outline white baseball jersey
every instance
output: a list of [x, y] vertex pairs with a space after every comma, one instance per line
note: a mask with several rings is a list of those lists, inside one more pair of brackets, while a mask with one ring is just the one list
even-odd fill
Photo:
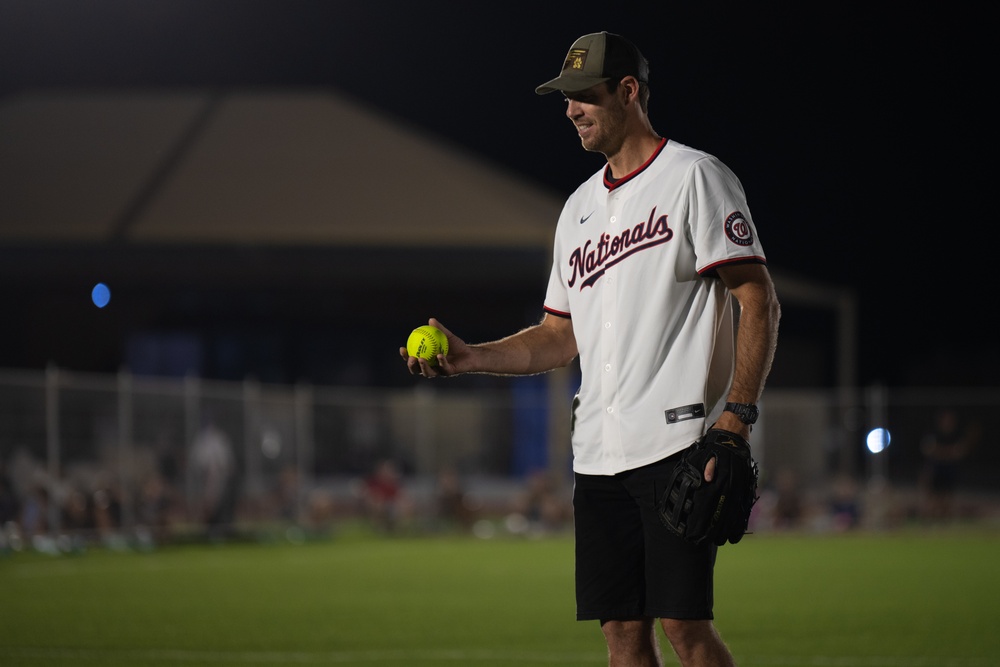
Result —
[[582, 383], [574, 401], [572, 440], [576, 473], [609, 475], [655, 462], [690, 445], [707, 427], [707, 421], [730, 389], [734, 359], [734, 324], [729, 292], [713, 272], [726, 263], [765, 262], [740, 181], [717, 157], [665, 139], [651, 158], [634, 172], [612, 184], [607, 166], [581, 185], [568, 199], [559, 218], [554, 240], [554, 260], [543, 308], [552, 315], [572, 318], [582, 373]]

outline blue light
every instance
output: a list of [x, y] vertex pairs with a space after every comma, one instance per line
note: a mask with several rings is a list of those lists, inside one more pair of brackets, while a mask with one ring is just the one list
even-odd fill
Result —
[[866, 443], [869, 450], [873, 453], [879, 453], [888, 447], [891, 441], [891, 436], [888, 430], [884, 428], [876, 428], [867, 433]]
[[110, 289], [103, 283], [97, 283], [93, 288], [91, 293], [93, 304], [99, 308], [104, 308], [109, 303], [111, 296]]

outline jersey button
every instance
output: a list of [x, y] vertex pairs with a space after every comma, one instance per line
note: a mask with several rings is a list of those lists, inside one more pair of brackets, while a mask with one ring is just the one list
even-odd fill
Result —
[[608, 414], [612, 414], [614, 412], [614, 408], [613, 406], [609, 406], [608, 408], [607, 406], [607, 412]]
[[606, 364], [604, 368], [606, 370], [604, 371], [610, 372], [611, 368], [611, 364]]
[[610, 219], [611, 224], [616, 223], [617, 220], [616, 216], [612, 216]]
[[606, 322], [604, 326], [606, 329], [610, 329], [612, 325], [611, 326], [611, 322]]

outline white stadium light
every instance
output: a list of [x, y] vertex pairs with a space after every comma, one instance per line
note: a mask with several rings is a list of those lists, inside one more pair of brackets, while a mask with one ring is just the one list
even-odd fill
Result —
[[879, 427], [872, 430], [867, 434], [866, 441], [867, 447], [871, 453], [876, 454], [882, 451], [888, 447], [891, 441], [891, 435], [887, 429]]

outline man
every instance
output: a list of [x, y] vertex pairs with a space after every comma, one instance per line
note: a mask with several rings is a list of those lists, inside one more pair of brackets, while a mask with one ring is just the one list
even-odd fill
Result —
[[[432, 377], [465, 373], [536, 374], [569, 364], [579, 354], [583, 381], [573, 404], [573, 446], [577, 619], [599, 620], [608, 645], [611, 665], [661, 665], [655, 618], [684, 666], [735, 664], [712, 623], [714, 544], [694, 545], [670, 533], [660, 522], [654, 506], [680, 454], [711, 426], [748, 437], [776, 346], [779, 306], [741, 185], [735, 176], [714, 157], [658, 136], [647, 115], [648, 63], [635, 46], [621, 36], [604, 32], [582, 36], [572, 45], [559, 76], [535, 89], [538, 94], [560, 91], [584, 149], [604, 154], [608, 163], [568, 198], [558, 222], [551, 273], [541, 323], [494, 342], [470, 346], [432, 319], [448, 336], [450, 350], [433, 366], [400, 350], [411, 373]], [[730, 297], [737, 299], [741, 312], [736, 336]], [[715, 470], [711, 460], [703, 473], [709, 481]]]

